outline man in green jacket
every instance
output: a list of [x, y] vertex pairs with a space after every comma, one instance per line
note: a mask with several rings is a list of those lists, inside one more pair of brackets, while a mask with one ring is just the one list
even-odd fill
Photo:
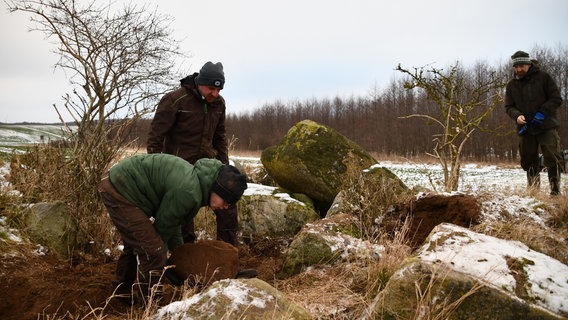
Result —
[[[100, 183], [98, 189], [112, 221], [121, 235], [124, 246], [123, 251], [117, 262], [115, 286], [118, 293], [129, 293], [133, 285], [137, 283], [144, 298], [148, 298], [154, 285], [158, 284], [164, 267], [167, 263], [167, 253], [183, 243], [181, 228], [192, 220], [202, 206], [209, 206], [214, 210], [225, 209], [237, 202], [247, 188], [246, 177], [233, 166], [227, 165], [215, 159], [200, 159], [193, 165], [178, 157], [166, 154], [139, 154], [121, 161], [112, 167]], [[137, 274], [137, 263], [140, 269]]]
[[560, 195], [560, 178], [564, 163], [563, 157], [560, 151], [560, 139], [558, 131], [559, 124], [556, 113], [562, 102], [559, 88], [549, 74], [541, 70], [535, 60], [530, 59], [528, 52], [518, 51], [511, 56], [516, 78], [509, 81], [506, 87], [506, 94], [505, 105], [507, 114], [516, 122], [519, 138], [519, 145], [521, 160], [521, 166], [527, 173], [528, 187], [539, 189], [540, 185], [540, 176], [541, 164], [539, 160], [539, 145], [543, 156], [543, 164], [547, 169], [551, 190], [551, 195]]
[[[166, 153], [178, 156], [192, 164], [203, 158], [214, 158], [229, 165], [228, 148], [225, 125], [225, 116], [226, 108], [225, 101], [219, 92], [224, 88], [225, 80], [223, 66], [220, 61], [216, 63], [206, 62], [198, 72], [181, 79], [181, 86], [163, 96], [159, 103], [152, 122], [147, 142], [147, 153]], [[238, 209], [233, 205], [223, 210], [215, 210], [217, 226], [217, 239], [222, 240], [237, 247]], [[183, 227], [184, 242], [192, 242], [196, 239], [193, 224], [189, 223]]]

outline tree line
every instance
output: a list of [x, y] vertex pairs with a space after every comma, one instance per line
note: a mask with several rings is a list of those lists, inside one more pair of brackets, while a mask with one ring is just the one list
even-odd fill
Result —
[[[409, 78], [403, 75], [398, 79], [394, 79], [384, 88], [373, 87], [367, 96], [336, 97], [332, 98], [285, 101], [278, 100], [264, 105], [253, 111], [239, 114], [227, 114], [227, 135], [235, 139], [234, 146], [236, 150], [248, 150], [259, 151], [265, 148], [279, 143], [290, 127], [302, 120], [309, 119], [331, 127], [368, 150], [382, 155], [409, 158], [422, 157], [435, 147], [433, 137], [440, 134], [440, 128], [423, 119], [407, 116], [414, 114], [428, 115], [440, 119], [440, 110], [438, 105], [430, 99], [424, 90], [406, 88]], [[505, 114], [504, 101], [483, 120], [482, 129], [476, 132], [465, 147], [462, 156], [463, 160], [488, 162], [495, 161], [516, 161], [518, 157], [518, 143], [514, 122]], [[566, 107], [568, 98], [568, 48], [559, 46], [555, 49], [536, 47], [531, 51], [541, 68], [551, 74], [561, 90], [563, 101], [557, 115], [560, 122], [560, 134], [564, 148], [568, 148], [568, 111]], [[493, 66], [483, 60], [467, 68], [456, 63], [461, 80], [475, 84], [480, 82], [491, 74], [496, 75], [502, 84], [498, 93], [504, 97], [506, 82], [513, 77], [513, 71], [508, 60], [501, 65]], [[487, 108], [481, 104], [478, 108]]]

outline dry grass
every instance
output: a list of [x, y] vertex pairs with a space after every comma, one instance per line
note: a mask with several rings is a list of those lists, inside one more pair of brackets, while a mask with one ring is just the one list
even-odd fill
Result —
[[[564, 188], [562, 196], [552, 197], [553, 208], [550, 212], [551, 217], [547, 221], [552, 228], [559, 231], [568, 231], [568, 192], [567, 188]], [[568, 239], [568, 237], [566, 234], [563, 235]]]
[[[562, 195], [553, 197], [549, 196], [544, 186], [541, 186], [541, 190], [528, 189], [514, 192], [510, 191], [510, 195], [533, 197], [542, 203], [536, 206], [544, 211], [544, 225], [536, 221], [525, 216], [516, 217], [509, 213], [502, 213], [507, 218], [497, 221], [491, 220], [487, 220], [478, 225], [471, 227], [473, 231], [486, 234], [500, 239], [520, 241], [535, 251], [541, 252], [560, 261], [565, 264], [568, 264], [568, 196], [565, 189]], [[480, 198], [485, 198], [490, 199], [493, 195], [481, 195]], [[525, 208], [530, 212], [536, 208]]]

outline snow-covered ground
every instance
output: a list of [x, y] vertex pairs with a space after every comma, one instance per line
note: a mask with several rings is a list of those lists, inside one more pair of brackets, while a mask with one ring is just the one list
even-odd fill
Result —
[[[526, 187], [526, 174], [520, 167], [516, 168], [505, 168], [494, 165], [463, 164], [460, 171], [459, 191], [470, 193], [477, 193], [495, 190], [500, 191], [517, 191]], [[386, 167], [394, 173], [409, 187], [420, 186], [439, 191], [443, 190], [443, 177], [442, 166], [438, 164], [425, 164], [406, 162], [391, 162], [386, 161], [380, 162], [380, 166]], [[543, 188], [547, 185], [547, 179], [544, 173], [542, 173]]]

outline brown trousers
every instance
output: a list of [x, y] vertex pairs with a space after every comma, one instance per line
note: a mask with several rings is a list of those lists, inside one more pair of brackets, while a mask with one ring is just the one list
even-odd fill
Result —
[[[136, 282], [147, 285], [141, 287], [143, 294], [147, 294], [149, 288], [158, 283], [159, 278], [167, 261], [167, 252], [163, 241], [153, 226], [148, 216], [140, 209], [131, 203], [117, 192], [106, 175], [99, 184], [98, 189], [99, 193], [113, 223], [116, 227], [122, 238], [124, 249], [117, 262], [116, 271], [116, 284], [122, 283], [126, 286], [130, 286]], [[137, 278], [137, 265], [139, 264], [139, 272]]]

